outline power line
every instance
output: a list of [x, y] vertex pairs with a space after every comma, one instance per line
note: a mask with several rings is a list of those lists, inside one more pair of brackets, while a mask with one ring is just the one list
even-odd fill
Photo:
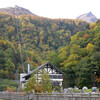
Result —
[[15, 9], [15, 13], [17, 16], [16, 22], [17, 26], [17, 34], [19, 46], [20, 52], [20, 57], [23, 69], [24, 74], [25, 72], [24, 63], [23, 58], [22, 54], [23, 56], [22, 51], [22, 45], [23, 45], [25, 52], [25, 54], [28, 60], [30, 65], [31, 65], [31, 63], [29, 59], [29, 58], [26, 47], [23, 36], [21, 28], [20, 18], [19, 20], [18, 15], [16, 11], [16, 7]]
[[[21, 41], [23, 44], [25, 52], [25, 54], [27, 58], [29, 57], [28, 52], [27, 54], [27, 50], [24, 40], [23, 35], [21, 29], [21, 23], [19, 21], [20, 33], [21, 37]], [[31, 63], [29, 59], [27, 60], [29, 60], [29, 64], [31, 65]]]
[[23, 69], [23, 72], [25, 72], [23, 59], [22, 54], [22, 53], [21, 40], [19, 32], [19, 28], [21, 28], [19, 26], [18, 15], [17, 16], [16, 22], [17, 26], [17, 36], [19, 45], [20, 53], [20, 57]]

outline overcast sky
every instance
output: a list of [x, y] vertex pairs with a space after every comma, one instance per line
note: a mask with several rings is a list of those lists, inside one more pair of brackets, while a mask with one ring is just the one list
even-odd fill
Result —
[[0, 0], [0, 8], [8, 7], [12, 6], [10, 7], [14, 7], [16, 5], [23, 7], [30, 10], [33, 13], [40, 16], [51, 18], [65, 18], [74, 19], [80, 15], [86, 13], [90, 12], [90, 11], [98, 18], [100, 18], [100, 0]]

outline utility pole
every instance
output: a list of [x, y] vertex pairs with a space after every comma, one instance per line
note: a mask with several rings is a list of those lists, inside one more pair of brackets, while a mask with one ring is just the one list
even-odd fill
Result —
[[94, 88], [95, 86], [95, 80], [96, 72], [94, 72]]

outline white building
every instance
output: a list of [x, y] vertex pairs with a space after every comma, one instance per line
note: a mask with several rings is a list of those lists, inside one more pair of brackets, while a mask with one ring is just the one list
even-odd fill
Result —
[[24, 74], [20, 74], [20, 81], [22, 88], [24, 85], [25, 84], [26, 84], [29, 78], [32, 76], [33, 72], [37, 71], [38, 76], [38, 80], [41, 80], [42, 69], [43, 69], [47, 72], [50, 77], [50, 80], [52, 83], [53, 88], [55, 86], [62, 86], [63, 79], [64, 75], [64, 72], [63, 72], [58, 68], [50, 63], [51, 62], [48, 62], [44, 64], [31, 71], [30, 72], [28, 67], [28, 71], [29, 73], [28, 74], [22, 73]]

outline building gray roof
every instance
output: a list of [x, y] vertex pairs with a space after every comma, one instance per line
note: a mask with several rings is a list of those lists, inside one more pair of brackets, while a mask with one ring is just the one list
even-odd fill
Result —
[[31, 73], [29, 73], [23, 77], [23, 78], [31, 76], [34, 72], [44, 67], [45, 67], [45, 65], [49, 64], [51, 66], [62, 74], [65, 75], [65, 73], [55, 66], [49, 62], [46, 63], [41, 65], [35, 69], [31, 71], [29, 72]]

